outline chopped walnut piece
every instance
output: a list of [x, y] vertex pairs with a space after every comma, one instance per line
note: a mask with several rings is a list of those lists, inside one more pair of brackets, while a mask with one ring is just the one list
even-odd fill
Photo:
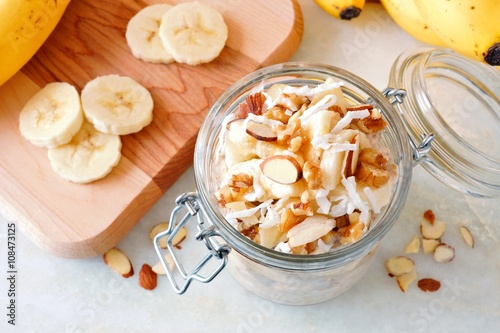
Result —
[[290, 208], [292, 213], [296, 216], [313, 216], [314, 212], [310, 202], [306, 202], [306, 203], [299, 201], [297, 201], [290, 204]]
[[225, 207], [227, 203], [233, 201], [232, 198], [232, 196], [230, 188], [227, 186], [222, 186], [215, 194], [215, 196], [220, 207]]
[[269, 109], [263, 114], [266, 118], [279, 121], [283, 123], [283, 124], [287, 124], [288, 123], [291, 116], [291, 115], [286, 113], [287, 109], [279, 105], [276, 105]]
[[241, 230], [241, 233], [245, 236], [252, 240], [255, 240], [256, 235], [258, 235], [259, 231], [259, 226], [258, 224], [254, 224], [248, 228]]
[[328, 110], [338, 113], [339, 115], [343, 117], [344, 116], [344, 112], [340, 106], [338, 105], [334, 105], [330, 107], [329, 106]]
[[361, 222], [359, 223], [352, 224], [347, 227], [343, 228], [344, 229], [342, 233], [340, 241], [342, 245], [353, 243], [357, 241], [363, 236], [365, 224]]
[[280, 232], [287, 232], [293, 227], [299, 223], [304, 220], [305, 216], [296, 216], [292, 211], [290, 208], [284, 208], [281, 214], [280, 219], [280, 223], [278, 226]]
[[278, 105], [282, 106], [294, 112], [300, 109], [301, 109], [304, 104], [309, 103], [309, 101], [306, 96], [302, 96], [295, 94], [287, 94], [283, 93], [282, 96], [281, 100]]
[[297, 136], [297, 131], [299, 131], [301, 127], [301, 124], [299, 120], [296, 121], [288, 123], [285, 127], [281, 126], [277, 127], [278, 132], [278, 136], [277, 140], [279, 144], [288, 144], [290, 139]]
[[319, 167], [308, 161], [304, 163], [303, 170], [303, 176], [306, 181], [308, 184], [308, 188], [314, 190], [318, 189], [321, 187], [322, 183], [322, 176], [320, 167]]
[[[352, 125], [359, 130], [367, 134], [372, 134], [378, 132], [382, 130], [387, 126], [387, 122], [383, 119], [378, 109], [373, 109], [373, 106], [371, 110], [369, 108], [370, 116], [366, 117], [362, 119], [355, 119], [352, 121]], [[363, 108], [366, 109], [368, 108]]]
[[235, 174], [237, 175], [232, 175], [230, 180], [227, 185], [231, 188], [248, 188], [252, 186], [253, 184], [253, 178], [251, 175], [245, 174]]
[[350, 215], [346, 214], [335, 218], [336, 222], [336, 227], [340, 229], [341, 228], [343, 228], [349, 226], [350, 222], [349, 220], [349, 216]]
[[367, 185], [376, 187], [380, 187], [387, 183], [390, 177], [390, 172], [388, 169], [389, 167], [387, 159], [377, 150], [373, 148], [364, 148], [360, 153], [358, 159], [358, 163], [356, 171], [355, 176], [357, 180], [364, 181]]

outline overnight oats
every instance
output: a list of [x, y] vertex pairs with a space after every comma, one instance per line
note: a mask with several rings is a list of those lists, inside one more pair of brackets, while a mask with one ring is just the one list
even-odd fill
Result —
[[343, 82], [328, 78], [322, 83], [314, 85], [294, 86], [277, 83], [267, 87], [256, 87], [234, 111], [225, 117], [220, 135], [217, 160], [220, 172], [218, 181], [220, 185], [215, 195], [227, 221], [243, 235], [258, 244], [277, 251], [299, 255], [322, 254], [357, 241], [370, 230], [377, 215], [389, 202], [397, 175], [397, 168], [392, 162], [388, 149], [380, 143], [380, 134], [388, 124], [377, 107], [369, 103], [351, 104], [344, 96], [342, 90]]
[[[180, 195], [171, 217], [171, 225], [181, 228], [189, 219], [197, 221], [198, 233], [195, 238], [204, 242], [209, 252], [190, 274], [176, 264], [183, 285], [178, 285], [171, 271], [168, 277], [177, 293], [183, 293], [193, 279], [209, 283], [226, 265], [234, 278], [249, 291], [263, 298], [277, 303], [299, 305], [319, 303], [336, 297], [355, 285], [369, 268], [379, 243], [391, 228], [404, 206], [411, 178], [412, 152], [402, 120], [387, 96], [356, 75], [333, 66], [304, 63], [287, 63], [270, 66], [253, 72], [232, 85], [214, 103], [200, 129], [195, 148], [194, 167], [197, 192]], [[209, 276], [200, 274], [201, 269], [211, 258], [218, 264]], [[175, 229], [160, 237], [175, 237]], [[178, 213], [187, 210], [182, 220], [177, 219]], [[168, 250], [175, 260], [175, 248], [171, 246]], [[159, 257], [164, 258], [161, 249], [155, 244]]]

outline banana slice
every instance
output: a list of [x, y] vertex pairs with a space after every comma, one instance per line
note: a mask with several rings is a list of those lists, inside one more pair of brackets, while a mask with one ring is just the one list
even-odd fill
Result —
[[68, 180], [75, 183], [88, 183], [102, 178], [111, 172], [114, 166], [118, 165], [121, 155], [121, 138], [117, 135], [101, 133], [97, 130], [88, 122], [84, 122], [80, 130], [69, 143], [49, 149], [48, 156], [51, 166], [56, 173], [64, 179]]
[[128, 23], [125, 36], [128, 45], [133, 55], [137, 58], [148, 62], [157, 63], [170, 63], [174, 61], [173, 57], [165, 49], [159, 36], [158, 31], [163, 17], [166, 12], [172, 8], [172, 6], [167, 4], [157, 4], [155, 5], [147, 6], [138, 12]]
[[116, 75], [107, 75], [98, 77], [88, 82], [82, 91], [81, 96], [83, 111], [87, 120], [93, 124], [96, 129], [104, 133], [120, 135], [124, 135], [137, 132], [150, 123], [153, 117], [153, 100], [148, 90], [138, 83], [129, 77]]
[[189, 2], [176, 5], [166, 13], [163, 17], [159, 32], [160, 37], [166, 50], [174, 57], [175, 61], [192, 65], [196, 65], [209, 62], [216, 58], [220, 53], [225, 45], [228, 35], [228, 29], [221, 14], [211, 6], [197, 2]]
[[26, 104], [22, 110], [19, 117], [20, 122], [19, 126], [21, 134], [28, 140], [37, 146], [46, 147], [54, 147], [69, 142], [73, 136], [77, 133], [81, 126], [84, 119], [81, 107], [79, 94], [73, 85], [63, 82], [54, 82], [48, 84], [31, 98]]

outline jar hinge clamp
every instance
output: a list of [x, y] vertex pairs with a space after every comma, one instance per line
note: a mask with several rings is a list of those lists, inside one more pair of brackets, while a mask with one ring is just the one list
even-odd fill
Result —
[[[154, 239], [154, 245], [158, 256], [174, 290], [177, 294], [183, 294], [187, 289], [192, 280], [196, 280], [205, 283], [210, 282], [224, 268], [227, 263], [227, 258], [231, 248], [225, 244], [221, 244], [213, 237], [220, 236], [212, 224], [206, 228], [203, 218], [202, 209], [199, 204], [198, 193], [185, 193], [176, 198], [176, 206], [172, 212], [171, 215], [168, 229], [158, 234]], [[196, 240], [203, 241], [209, 251], [199, 263], [187, 274], [175, 253], [172, 241], [175, 236], [186, 223], [194, 217], [196, 217], [198, 233], [196, 235]], [[165, 238], [168, 252], [173, 260], [180, 276], [184, 280], [184, 284], [179, 287], [174, 276], [174, 272], [170, 268], [160, 245], [160, 239]], [[213, 258], [221, 261], [219, 263], [209, 275], [202, 275], [199, 271]], [[176, 223], [178, 214], [184, 209], [188, 212]]]

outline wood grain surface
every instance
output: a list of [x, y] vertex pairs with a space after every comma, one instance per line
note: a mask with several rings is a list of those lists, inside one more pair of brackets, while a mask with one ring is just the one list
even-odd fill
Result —
[[[217, 59], [208, 64], [193, 66], [181, 64], [150, 64], [134, 58], [129, 50], [124, 37], [127, 23], [132, 16], [143, 7], [160, 1], [73, 0], [55, 30], [43, 46], [22, 70], [0, 88], [0, 137], [2, 157], [0, 161], [0, 207], [19, 221], [21, 230], [42, 249], [59, 256], [78, 258], [100, 254], [119, 242], [162, 195], [192, 163], [194, 145], [199, 127], [210, 107], [224, 90], [243, 76], [265, 65], [287, 61], [297, 49], [302, 38], [303, 24], [300, 9], [296, 0], [203, 0], [220, 11], [229, 29], [228, 43]], [[138, 133], [122, 137], [122, 158], [118, 166], [104, 179], [85, 185], [77, 185], [61, 179], [53, 172], [48, 161], [46, 149], [34, 146], [22, 138], [18, 129], [19, 112], [28, 99], [49, 82], [64, 81], [73, 84], [80, 91], [89, 80], [105, 74], [117, 74], [129, 76], [144, 85], [152, 94], [155, 104], [153, 122]], [[169, 0], [170, 4], [185, 2]]]

